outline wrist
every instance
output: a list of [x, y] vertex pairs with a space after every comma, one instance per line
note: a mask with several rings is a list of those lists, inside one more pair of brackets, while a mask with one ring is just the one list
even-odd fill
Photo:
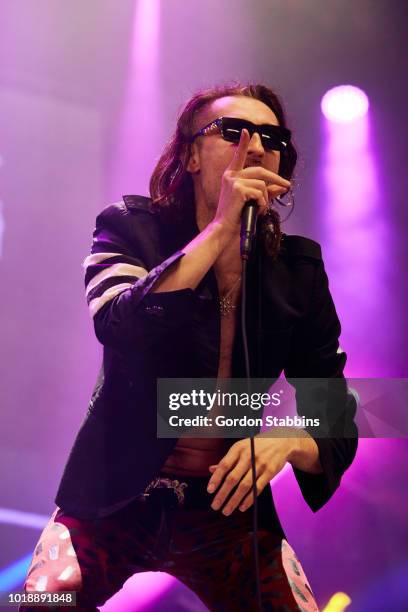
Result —
[[302, 438], [297, 436], [295, 437], [291, 437], [287, 439], [288, 444], [287, 459], [288, 462], [295, 466], [302, 454], [302, 446], [301, 444]]
[[292, 438], [288, 454], [288, 458], [287, 460], [293, 467], [311, 473], [322, 473], [323, 471], [320, 461], [319, 455], [319, 451], [316, 441], [306, 432], [302, 430], [302, 434], [296, 437]]
[[206, 228], [211, 234], [214, 238], [221, 253], [224, 249], [237, 234], [237, 230], [224, 222], [214, 219]]

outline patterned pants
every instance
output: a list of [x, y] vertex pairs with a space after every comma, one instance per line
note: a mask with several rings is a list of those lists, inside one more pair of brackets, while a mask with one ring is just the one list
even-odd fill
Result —
[[[150, 483], [146, 491], [147, 495], [139, 497], [117, 512], [105, 518], [94, 520], [78, 519], [68, 515], [58, 508], [54, 511], [37, 544], [25, 583], [25, 591], [77, 591], [77, 610], [94, 611], [118, 591], [129, 577], [138, 572], [149, 571], [161, 571], [172, 575], [194, 591], [211, 612], [250, 612], [256, 609], [256, 587], [252, 543], [252, 508], [242, 513], [237, 509], [228, 517], [210, 507], [212, 497], [206, 491], [208, 478], [182, 478], [164, 474]], [[271, 525], [258, 525], [258, 545], [262, 600], [262, 607], [265, 612], [317, 612], [318, 608], [300, 563], [291, 547], [274, 528], [271, 520]], [[266, 487], [258, 498], [258, 509], [271, 497], [270, 487]], [[68, 610], [73, 608], [46, 608], [21, 606], [19, 611]]]

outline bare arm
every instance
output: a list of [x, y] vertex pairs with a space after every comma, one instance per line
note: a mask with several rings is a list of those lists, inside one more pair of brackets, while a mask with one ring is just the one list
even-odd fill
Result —
[[274, 197], [285, 192], [290, 186], [290, 182], [276, 174], [262, 167], [252, 167], [244, 168], [250, 137], [248, 131], [243, 129], [240, 141], [233, 158], [223, 176], [220, 197], [214, 220], [182, 250], [185, 254], [178, 262], [162, 275], [153, 288], [152, 293], [178, 290], [188, 288], [195, 289], [203, 277], [230, 245], [235, 244], [240, 231], [241, 213], [246, 201], [253, 199], [258, 202], [260, 214], [266, 213], [269, 197]]
[[227, 245], [229, 240], [229, 234], [219, 222], [212, 222], [199, 234], [182, 250], [186, 254], [175, 265], [161, 275], [151, 292], [156, 293], [172, 291], [188, 288], [195, 289], [201, 280], [207, 272], [213, 265]]

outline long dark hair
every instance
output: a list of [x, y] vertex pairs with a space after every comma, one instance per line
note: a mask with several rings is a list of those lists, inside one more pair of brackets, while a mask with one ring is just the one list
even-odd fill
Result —
[[[187, 101], [179, 114], [175, 131], [166, 145], [157, 163], [150, 180], [150, 192], [153, 208], [165, 214], [169, 221], [177, 221], [191, 215], [194, 198], [193, 180], [186, 168], [191, 154], [191, 145], [189, 138], [193, 133], [194, 123], [198, 113], [217, 99], [228, 96], [244, 96], [256, 99], [267, 105], [275, 114], [280, 126], [287, 127], [285, 113], [278, 96], [269, 88], [263, 85], [251, 84], [232, 83], [197, 92]], [[266, 248], [270, 255], [275, 256], [279, 250], [281, 238], [280, 217], [276, 210], [270, 209], [267, 215], [261, 217], [261, 235]], [[293, 174], [297, 158], [297, 152], [291, 141], [280, 158], [279, 174], [285, 178], [290, 179]]]

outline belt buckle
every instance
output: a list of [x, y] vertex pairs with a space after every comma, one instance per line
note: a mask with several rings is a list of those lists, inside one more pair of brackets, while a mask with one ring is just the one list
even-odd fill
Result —
[[176, 479], [173, 480], [169, 478], [157, 477], [149, 483], [145, 489], [143, 496], [146, 499], [150, 495], [153, 490], [163, 488], [168, 489], [172, 489], [176, 495], [178, 504], [179, 507], [183, 505], [185, 497], [184, 489], [189, 485]]

